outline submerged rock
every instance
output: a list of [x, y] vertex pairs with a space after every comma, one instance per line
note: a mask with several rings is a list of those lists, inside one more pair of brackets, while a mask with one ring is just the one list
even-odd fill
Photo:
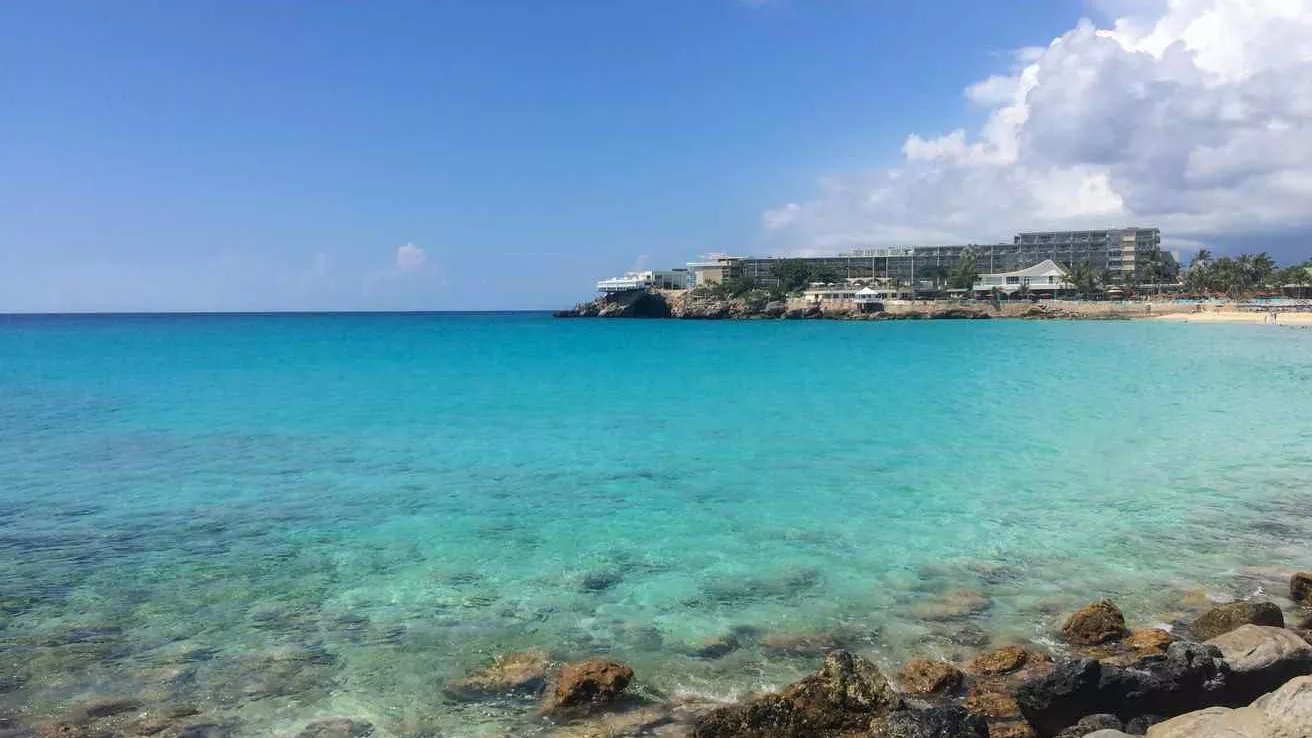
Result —
[[870, 735], [874, 738], [989, 738], [988, 724], [981, 718], [955, 706], [923, 709], [912, 709], [896, 711], [884, 717], [876, 718], [870, 725]]
[[694, 730], [694, 738], [787, 738], [820, 735], [825, 731], [859, 731], [867, 729], [872, 720], [904, 707], [902, 698], [893, 690], [877, 667], [869, 661], [844, 651], [837, 651], [827, 655], [821, 668], [815, 673], [788, 687], [779, 694], [771, 694], [746, 703], [717, 709], [699, 719]]
[[961, 671], [951, 664], [944, 661], [915, 660], [905, 663], [897, 678], [898, 683], [906, 693], [922, 695], [955, 691], [962, 683], [963, 675]]
[[298, 734], [297, 738], [363, 738], [374, 734], [374, 726], [371, 722], [347, 718], [330, 718], [311, 722]]
[[1273, 627], [1254, 625], [1245, 625], [1208, 641], [1208, 645], [1218, 648], [1233, 673], [1230, 690], [1233, 700], [1241, 704], [1276, 688], [1288, 680], [1305, 675], [1312, 675], [1312, 647], [1291, 631]]
[[957, 589], [949, 591], [913, 605], [910, 609], [910, 614], [919, 619], [934, 621], [944, 621], [964, 618], [985, 612], [993, 605], [992, 600], [985, 594], [972, 590]]
[[583, 715], [608, 707], [617, 701], [633, 679], [634, 673], [631, 667], [619, 662], [600, 660], [590, 660], [562, 665], [553, 689], [543, 702], [542, 711], [546, 714], [558, 717], [567, 717]]
[[550, 658], [546, 651], [535, 649], [527, 651], [515, 652], [496, 657], [492, 666], [471, 673], [464, 678], [447, 684], [443, 691], [447, 696], [457, 699], [474, 700], [507, 695], [538, 696], [546, 686]]
[[1062, 631], [1068, 641], [1077, 645], [1090, 646], [1121, 638], [1125, 633], [1125, 622], [1123, 614], [1109, 599], [1085, 606], [1068, 617], [1063, 626]]
[[1189, 631], [1200, 640], [1209, 640], [1248, 624], [1283, 628], [1285, 624], [1282, 612], [1278, 606], [1269, 602], [1235, 602], [1213, 608], [1190, 624]]

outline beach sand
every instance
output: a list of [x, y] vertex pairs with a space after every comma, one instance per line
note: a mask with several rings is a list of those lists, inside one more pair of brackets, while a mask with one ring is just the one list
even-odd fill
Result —
[[[1253, 312], [1230, 310], [1192, 313], [1174, 313], [1161, 315], [1154, 319], [1158, 320], [1180, 322], [1215, 323], [1244, 323], [1262, 325], [1271, 325], [1271, 316], [1264, 312]], [[1312, 326], [1312, 313], [1279, 313], [1275, 325], [1304, 326]]]

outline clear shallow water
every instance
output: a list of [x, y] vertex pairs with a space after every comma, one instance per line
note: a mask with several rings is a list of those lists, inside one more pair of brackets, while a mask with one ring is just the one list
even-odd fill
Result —
[[[941, 322], [924, 323], [554, 321], [542, 315], [0, 317], [0, 703], [38, 714], [93, 695], [141, 695], [239, 719], [241, 735], [291, 735], [311, 716], [368, 717], [384, 736], [522, 734], [521, 707], [462, 707], [442, 700], [440, 685], [504, 651], [544, 646], [563, 658], [608, 653], [634, 664], [648, 693], [727, 695], [783, 683], [813, 667], [814, 658], [777, 649], [790, 636], [819, 633], [889, 662], [918, 654], [960, 655], [989, 642], [1044, 638], [1063, 609], [1110, 595], [1140, 624], [1173, 617], [1191, 589], [1251, 591], [1275, 569], [1312, 560], [1312, 330], [1147, 323]], [[765, 638], [717, 661], [694, 658], [689, 647], [736, 629]]]

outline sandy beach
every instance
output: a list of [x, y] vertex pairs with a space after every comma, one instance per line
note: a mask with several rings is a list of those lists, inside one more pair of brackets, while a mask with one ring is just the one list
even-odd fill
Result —
[[[1272, 325], [1271, 314], [1263, 312], [1254, 312], [1231, 310], [1164, 314], [1155, 318], [1157, 320], [1180, 322], [1217, 323], [1243, 323], [1263, 325]], [[1276, 319], [1275, 325], [1282, 325], [1306, 327], [1312, 325], [1312, 313], [1278, 313]]]

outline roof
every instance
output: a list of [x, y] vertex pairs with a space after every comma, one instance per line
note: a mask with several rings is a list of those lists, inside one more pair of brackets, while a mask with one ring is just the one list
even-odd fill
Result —
[[1049, 258], [1039, 263], [1023, 269], [1011, 272], [997, 273], [989, 276], [1011, 276], [1024, 277], [1047, 276], [1065, 276], [1067, 271]]

